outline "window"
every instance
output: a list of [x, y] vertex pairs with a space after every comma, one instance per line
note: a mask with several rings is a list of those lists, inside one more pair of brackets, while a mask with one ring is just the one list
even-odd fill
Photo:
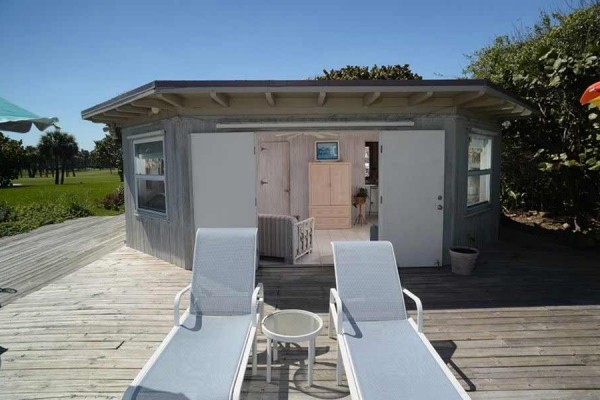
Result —
[[134, 167], [136, 199], [136, 209], [139, 211], [162, 214], [166, 214], [165, 166], [164, 159], [164, 141], [162, 136], [155, 136], [155, 137], [139, 139], [133, 141], [134, 153]]
[[492, 138], [479, 135], [469, 135], [468, 160], [468, 181], [467, 206], [470, 207], [489, 202], [490, 198], [491, 168], [491, 156]]

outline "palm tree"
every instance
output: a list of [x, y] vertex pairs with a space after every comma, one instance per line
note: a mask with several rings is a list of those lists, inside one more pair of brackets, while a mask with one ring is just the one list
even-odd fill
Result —
[[55, 184], [59, 184], [59, 174], [62, 169], [62, 173], [60, 176], [60, 183], [64, 185], [64, 176], [67, 164], [69, 162], [74, 158], [78, 151], [78, 145], [73, 135], [59, 131], [52, 131], [41, 137], [38, 146], [39, 151], [41, 155], [51, 162], [54, 170], [54, 174]]
[[41, 137], [39, 142], [38, 147], [40, 153], [45, 159], [48, 164], [53, 168], [54, 174], [55, 184], [59, 184], [59, 165], [58, 150], [61, 132], [59, 131], [53, 131], [47, 133]]
[[67, 164], [72, 163], [79, 150], [78, 145], [74, 136], [66, 133], [64, 133], [63, 139], [61, 142], [60, 151], [59, 151], [61, 159], [61, 184], [65, 184], [64, 183], [65, 172], [67, 168]]
[[29, 178], [34, 178], [37, 172], [41, 167], [40, 156], [39, 150], [33, 146], [25, 146], [25, 152], [24, 163], [27, 170]]

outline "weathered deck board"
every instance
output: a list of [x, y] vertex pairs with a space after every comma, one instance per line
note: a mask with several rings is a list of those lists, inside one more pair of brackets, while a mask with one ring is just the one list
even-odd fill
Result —
[[124, 216], [112, 217], [92, 217], [70, 220], [60, 224], [44, 226], [31, 232], [4, 238], [0, 238], [0, 287], [16, 289], [17, 293], [0, 293], [0, 306], [4, 306], [10, 302], [29, 293], [98, 259], [122, 246], [125, 238], [124, 227]]
[[[482, 253], [482, 264], [472, 277], [453, 276], [447, 269], [404, 269], [400, 271], [402, 283], [422, 298], [425, 309], [425, 333], [473, 399], [540, 398], [551, 399], [600, 398], [600, 303], [598, 254], [557, 248], [545, 249], [501, 243]], [[0, 399], [47, 399], [52, 398], [97, 399], [118, 398], [171, 328], [173, 294], [189, 282], [190, 272], [124, 247], [0, 309], [0, 345], [8, 349], [2, 356], [0, 371]], [[259, 343], [259, 374], [253, 378], [248, 372], [243, 388], [243, 399], [335, 399], [348, 397], [347, 386], [335, 386], [336, 342], [326, 336], [328, 289], [334, 285], [333, 268], [300, 266], [295, 268], [262, 267], [256, 278], [265, 284], [267, 312], [277, 308], [302, 308], [321, 313], [326, 327], [318, 339], [314, 387], [306, 387], [306, 348], [281, 349], [279, 362], [274, 364], [272, 385], [265, 382], [265, 339], [261, 337]]]

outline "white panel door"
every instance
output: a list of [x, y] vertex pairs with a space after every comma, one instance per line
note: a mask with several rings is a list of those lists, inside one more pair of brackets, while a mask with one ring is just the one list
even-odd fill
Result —
[[257, 227], [256, 197], [256, 160], [254, 152], [255, 137], [253, 133], [243, 132], [227, 133], [226, 132], [213, 133], [191, 134], [191, 150], [193, 194], [194, 219], [196, 228], [201, 227]]
[[388, 131], [380, 133], [380, 145], [379, 186], [380, 192], [379, 229], [379, 239], [392, 242], [399, 266], [413, 267], [418, 266], [440, 266], [442, 261], [443, 223], [444, 167], [444, 131]]

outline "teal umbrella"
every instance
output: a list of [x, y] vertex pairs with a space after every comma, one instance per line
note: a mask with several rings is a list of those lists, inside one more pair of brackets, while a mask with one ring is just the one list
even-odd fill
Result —
[[13, 132], [24, 133], [29, 132], [33, 123], [41, 132], [51, 126], [59, 128], [58, 124], [58, 118], [47, 118], [41, 117], [12, 103], [1, 97], [0, 98], [0, 130], [4, 130]]

